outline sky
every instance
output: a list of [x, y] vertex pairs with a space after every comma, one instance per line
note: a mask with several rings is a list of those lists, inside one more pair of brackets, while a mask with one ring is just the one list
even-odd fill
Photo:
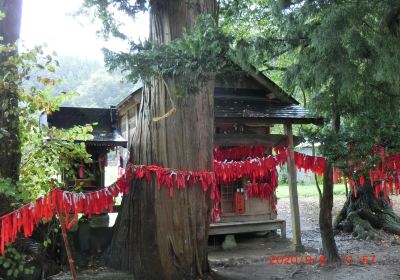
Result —
[[[82, 0], [25, 0], [23, 4], [23, 8], [21, 28], [21, 39], [24, 46], [29, 47], [46, 44], [49, 52], [55, 51], [58, 55], [68, 55], [77, 56], [87, 59], [103, 60], [101, 48], [106, 47], [116, 51], [126, 49], [127, 45], [116, 39], [106, 42], [95, 33], [101, 26], [99, 21], [94, 21], [81, 17], [73, 17], [71, 14], [77, 11], [82, 3]], [[148, 14], [140, 14], [134, 24], [129, 24], [130, 36], [136, 40], [140, 39], [143, 40], [147, 37], [148, 31]]]

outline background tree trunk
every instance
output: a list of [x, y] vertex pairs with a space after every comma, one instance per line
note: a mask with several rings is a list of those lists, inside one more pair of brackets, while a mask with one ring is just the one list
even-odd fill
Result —
[[[19, 131], [18, 127], [19, 123], [18, 114], [18, 98], [16, 90], [1, 90], [0, 95], [0, 177], [5, 178], [9, 178], [14, 182], [18, 181], [19, 177], [19, 167], [21, 155], [20, 150]], [[3, 38], [2, 44], [13, 44], [19, 39], [21, 22], [22, 8], [22, 0], [0, 0], [0, 10], [5, 14], [5, 18], [0, 23], [0, 34]], [[0, 194], [0, 215], [9, 209], [9, 202], [7, 198]], [[15, 55], [17, 51], [11, 52], [0, 55], [0, 64], [7, 60], [10, 56]], [[2, 68], [0, 74], [3, 78], [7, 74]], [[13, 71], [8, 68], [7, 71]]]
[[[325, 169], [324, 168], [323, 189], [322, 197], [320, 200], [320, 206], [319, 221], [321, 236], [323, 253], [327, 259], [329, 263], [340, 265], [340, 258], [337, 247], [335, 242], [332, 221], [333, 195], [333, 168], [331, 163], [327, 162]], [[335, 133], [338, 133], [340, 129], [340, 115], [334, 112], [332, 120], [332, 127]]]
[[319, 221], [321, 236], [323, 251], [323, 253], [329, 263], [340, 263], [340, 258], [334, 238], [334, 234], [332, 224], [333, 193], [333, 172], [332, 165], [328, 162], [324, 170], [323, 187], [323, 192], [322, 197], [320, 200], [320, 208]]
[[[158, 192], [156, 182], [150, 183], [134, 181], [130, 192], [123, 200], [123, 206], [118, 217], [112, 242], [108, 255], [108, 264], [112, 267], [133, 272], [136, 279], [196, 279], [208, 271], [207, 249], [208, 229], [210, 218], [210, 203], [209, 192], [205, 193], [198, 185], [175, 192], [173, 198], [169, 198], [167, 188], [163, 187]], [[176, 112], [171, 116], [158, 122], [153, 122], [152, 118], [164, 115], [172, 106], [164, 83], [156, 79], [149, 85], [144, 85], [139, 115], [139, 121], [131, 149], [131, 161], [136, 164], [155, 164], [171, 168], [191, 170], [212, 170], [213, 129], [214, 131], [213, 95], [214, 83], [210, 82], [198, 92], [185, 99], [175, 100]], [[214, 14], [216, 9], [215, 0], [172, 0], [168, 1], [152, 1], [150, 14], [151, 39], [159, 43], [165, 43], [182, 35], [183, 28], [193, 29], [196, 16], [204, 13]], [[171, 91], [174, 85], [170, 83]]]

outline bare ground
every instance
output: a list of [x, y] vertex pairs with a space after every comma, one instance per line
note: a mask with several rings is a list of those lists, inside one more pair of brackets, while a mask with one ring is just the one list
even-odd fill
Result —
[[[214, 279], [344, 279], [348, 280], [357, 279], [400, 279], [400, 240], [398, 236], [382, 233], [385, 238], [381, 242], [358, 240], [347, 234], [337, 234], [336, 241], [339, 252], [343, 258], [343, 264], [339, 267], [330, 267], [325, 264], [319, 253], [321, 245], [320, 234], [318, 224], [318, 215], [319, 209], [318, 198], [299, 198], [301, 221], [302, 241], [306, 248], [304, 253], [296, 253], [292, 250], [290, 240], [284, 240], [274, 237], [258, 237], [246, 235], [237, 236], [238, 247], [230, 251], [223, 251], [218, 244], [218, 239], [215, 246], [211, 246], [209, 257]], [[287, 238], [291, 238], [290, 200], [286, 198], [278, 201], [278, 218], [287, 220]], [[345, 201], [345, 196], [335, 196], [333, 213], [335, 217]], [[272, 256], [288, 256], [289, 264], [271, 264]], [[395, 212], [400, 214], [400, 197], [393, 198]], [[312, 264], [297, 264], [305, 261], [307, 255], [308, 260], [312, 259]]]

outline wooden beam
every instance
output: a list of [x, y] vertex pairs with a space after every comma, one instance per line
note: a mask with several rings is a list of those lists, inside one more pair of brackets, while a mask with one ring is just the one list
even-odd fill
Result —
[[266, 231], [280, 229], [282, 238], [286, 238], [286, 223], [284, 220], [280, 220], [276, 219], [277, 220], [269, 220], [238, 222], [222, 222], [211, 224], [209, 230], [209, 235], [220, 235], [241, 233], [258, 232], [264, 232]]
[[[265, 145], [269, 147], [277, 146], [282, 145], [286, 146], [286, 141], [287, 137], [285, 135], [275, 134], [241, 134], [237, 133], [233, 134], [218, 134], [218, 133], [214, 135], [214, 143], [223, 146], [235, 146], [258, 145]], [[302, 142], [303, 139], [300, 137], [293, 137], [294, 144], [296, 145]]]
[[124, 117], [125, 117], [125, 132], [127, 134], [125, 134], [127, 138], [126, 140], [128, 141], [128, 147], [130, 147], [131, 137], [130, 139], [129, 131], [130, 133], [129, 126], [129, 121], [128, 110], [126, 110], [126, 113]]
[[298, 199], [297, 184], [297, 177], [295, 163], [294, 152], [293, 147], [294, 149], [294, 139], [292, 130], [292, 126], [290, 124], [285, 126], [285, 132], [287, 136], [288, 142], [288, 147], [290, 151], [288, 155], [287, 165], [288, 177], [289, 193], [291, 210], [292, 232], [293, 237], [292, 241], [295, 251], [299, 252], [305, 250], [301, 242], [300, 216], [299, 209]]
[[323, 118], [238, 118], [222, 117], [218, 117], [216, 118], [215, 119], [215, 125], [218, 126], [218, 124], [231, 124], [235, 123], [242, 124], [262, 124], [266, 125], [283, 124], [308, 124], [323, 125], [324, 121]]

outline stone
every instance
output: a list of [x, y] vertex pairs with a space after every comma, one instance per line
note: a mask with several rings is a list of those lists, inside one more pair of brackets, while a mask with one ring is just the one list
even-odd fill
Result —
[[233, 235], [227, 235], [226, 234], [225, 239], [222, 244], [222, 248], [225, 250], [229, 250], [234, 248], [237, 247], [237, 242], [236, 244], [235, 236]]

